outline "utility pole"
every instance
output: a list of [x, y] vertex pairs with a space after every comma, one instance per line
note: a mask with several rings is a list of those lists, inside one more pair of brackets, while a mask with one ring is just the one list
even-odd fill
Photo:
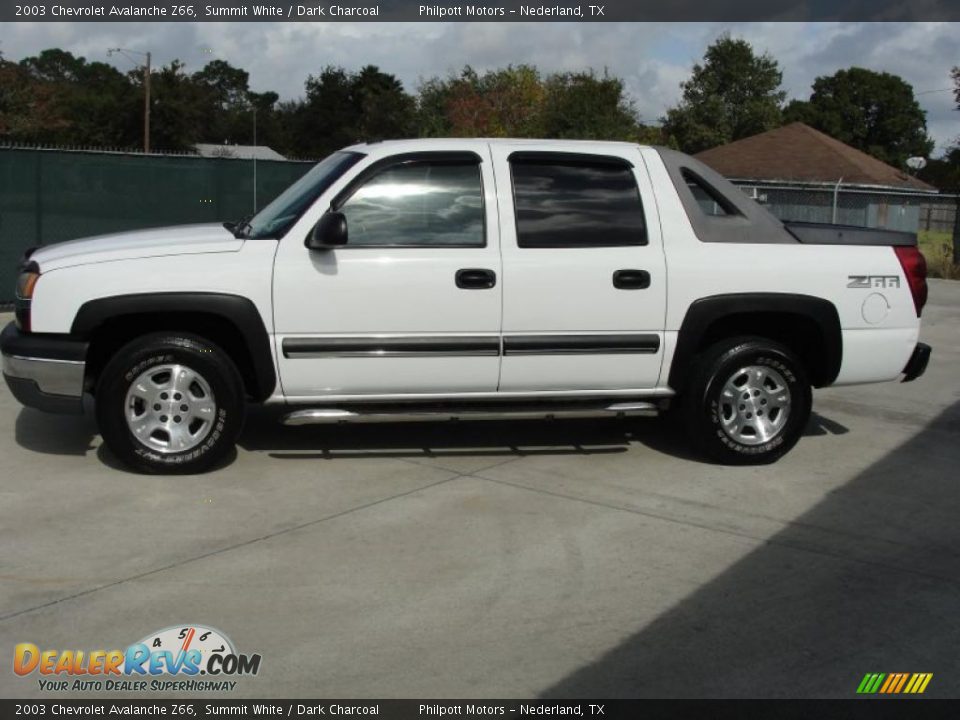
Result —
[[145, 96], [144, 115], [144, 153], [150, 153], [150, 132], [151, 92], [151, 54], [148, 50], [146, 54], [146, 59], [144, 79]]
[[955, 197], [954, 214], [954, 223], [952, 235], [953, 257], [954, 264], [960, 265], [960, 186], [958, 186]]
[[122, 48], [111, 48], [107, 50], [108, 58], [115, 53], [121, 54], [136, 65], [140, 64], [131, 57], [131, 55], [138, 55], [145, 58], [144, 73], [143, 81], [144, 87], [144, 130], [143, 147], [144, 153], [150, 153], [150, 122], [151, 100], [151, 66], [152, 56], [151, 52], [143, 52]]
[[257, 213], [257, 133], [257, 110], [256, 105], [252, 105], [253, 119], [253, 206], [254, 214]]

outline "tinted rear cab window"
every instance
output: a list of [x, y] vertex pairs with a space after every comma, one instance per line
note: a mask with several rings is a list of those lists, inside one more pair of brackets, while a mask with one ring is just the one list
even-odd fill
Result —
[[688, 169], [682, 169], [681, 173], [689, 190], [703, 213], [713, 217], [728, 217], [740, 214], [731, 202], [705, 181]]
[[533, 154], [515, 153], [510, 159], [514, 192], [518, 246], [526, 248], [598, 247], [644, 245], [647, 241], [643, 209], [632, 167], [624, 159], [595, 156], [539, 153]]

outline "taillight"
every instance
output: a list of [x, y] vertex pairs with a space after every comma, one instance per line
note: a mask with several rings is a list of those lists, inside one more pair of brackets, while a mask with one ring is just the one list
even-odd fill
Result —
[[924, 257], [916, 246], [894, 246], [894, 250], [903, 270], [910, 288], [918, 318], [926, 302], [928, 293], [926, 280], [927, 270]]

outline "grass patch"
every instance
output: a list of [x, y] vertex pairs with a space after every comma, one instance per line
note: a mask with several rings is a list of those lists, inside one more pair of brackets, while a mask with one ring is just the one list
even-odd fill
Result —
[[944, 231], [919, 231], [918, 236], [918, 242], [919, 248], [927, 263], [929, 277], [952, 279], [960, 279], [960, 265], [953, 264], [952, 233]]

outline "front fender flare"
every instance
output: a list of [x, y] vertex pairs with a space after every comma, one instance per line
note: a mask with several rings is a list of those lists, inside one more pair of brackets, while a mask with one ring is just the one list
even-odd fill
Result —
[[269, 335], [262, 317], [255, 304], [248, 298], [232, 294], [203, 292], [162, 292], [158, 293], [121, 295], [90, 300], [80, 307], [73, 321], [70, 334], [76, 338], [88, 340], [96, 329], [105, 322], [120, 317], [151, 313], [199, 313], [216, 316], [232, 324], [242, 335], [253, 366], [255, 387], [249, 389], [254, 400], [263, 401], [272, 394], [277, 384], [277, 379]]

